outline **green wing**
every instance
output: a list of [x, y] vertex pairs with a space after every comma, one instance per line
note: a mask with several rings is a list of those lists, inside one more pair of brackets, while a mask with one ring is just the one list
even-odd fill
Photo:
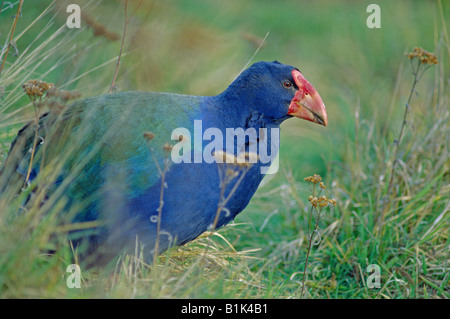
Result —
[[[0, 184], [12, 188], [12, 184], [25, 179], [29, 170], [33, 145], [37, 140], [30, 180], [36, 177], [38, 185], [58, 185], [65, 194], [73, 199], [82, 199], [92, 195], [105, 181], [105, 176], [121, 185], [122, 191], [128, 189], [132, 196], [138, 196], [140, 191], [153, 185], [159, 178], [158, 167], [162, 168], [167, 155], [163, 148], [164, 143], [171, 142], [171, 133], [174, 128], [183, 127], [191, 130], [193, 123], [192, 118], [199, 116], [202, 97], [148, 92], [123, 92], [84, 99], [71, 105], [60, 115], [49, 113], [43, 116], [40, 121], [37, 137], [35, 140], [35, 125], [31, 122], [21, 130], [13, 143], [0, 178]], [[153, 132], [154, 139], [149, 141], [144, 138], [144, 132]]]

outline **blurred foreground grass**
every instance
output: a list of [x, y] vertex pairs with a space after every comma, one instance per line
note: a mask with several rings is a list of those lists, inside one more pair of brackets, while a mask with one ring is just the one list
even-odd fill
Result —
[[[0, 198], [0, 296], [4, 298], [19, 297], [113, 297], [280, 298], [299, 298], [306, 252], [307, 216], [309, 188], [303, 177], [317, 173], [323, 176], [329, 187], [326, 193], [338, 200], [338, 206], [324, 215], [320, 224], [320, 242], [312, 248], [308, 267], [307, 298], [444, 298], [450, 297], [448, 264], [449, 248], [448, 230], [450, 201], [449, 174], [449, 121], [448, 93], [450, 44], [446, 22], [450, 21], [449, 3], [434, 1], [376, 1], [381, 7], [381, 29], [369, 29], [366, 25], [368, 1], [231, 1], [185, 1], [143, 2], [128, 25], [116, 89], [158, 91], [200, 95], [217, 94], [226, 88], [252, 56], [264, 37], [270, 33], [254, 60], [276, 60], [299, 67], [320, 93], [327, 107], [330, 124], [326, 129], [304, 121], [289, 120], [283, 126], [279, 173], [266, 179], [247, 209], [237, 217], [234, 224], [163, 255], [155, 266], [143, 265], [137, 256], [125, 256], [112, 268], [113, 275], [84, 270], [82, 289], [68, 289], [66, 267], [73, 262], [71, 248], [66, 244], [53, 256], [44, 255], [40, 249], [49, 243], [54, 219], [12, 218], [10, 210]], [[65, 28], [66, 3], [41, 0], [25, 4], [15, 30], [13, 46], [0, 76], [0, 164], [5, 157], [10, 143], [21, 126], [34, 117], [32, 106], [21, 89], [22, 83], [34, 78], [54, 83], [60, 88], [78, 91], [85, 97], [107, 93], [111, 83], [120, 46], [124, 18], [123, 1], [79, 1], [86, 16], [81, 30]], [[437, 54], [440, 63], [427, 72], [416, 87], [405, 135], [399, 149], [399, 163], [395, 174], [393, 192], [387, 193], [394, 141], [400, 128], [403, 111], [413, 80], [406, 53], [419, 46]], [[17, 8], [4, 7], [0, 17], [0, 42], [5, 46]], [[380, 266], [381, 288], [370, 288], [367, 284], [369, 264]], [[382, 224], [379, 220], [385, 198], [391, 203]], [[128, 13], [132, 13], [139, 1], [128, 1]], [[64, 244], [64, 236], [57, 236], [60, 242]]]

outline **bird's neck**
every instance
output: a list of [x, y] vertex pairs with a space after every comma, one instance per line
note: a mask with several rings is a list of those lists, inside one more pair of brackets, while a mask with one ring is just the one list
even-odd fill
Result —
[[261, 128], [265, 128], [278, 127], [284, 119], [279, 121], [265, 115], [264, 113], [260, 112], [257, 104], [254, 98], [245, 94], [241, 94], [240, 90], [233, 90], [229, 88], [220, 94], [209, 98], [209, 100], [211, 107], [211, 114], [214, 114], [218, 121], [226, 127], [243, 128], [243, 129], [252, 128], [258, 129]]
[[[258, 169], [266, 167], [268, 168], [277, 155], [279, 148], [280, 126], [282, 120], [278, 121], [272, 119], [257, 110], [246, 105], [236, 96], [229, 95], [225, 92], [219, 95], [209, 98], [205, 107], [208, 108], [208, 112], [204, 112], [203, 131], [211, 127], [219, 128], [225, 141], [223, 144], [224, 150], [229, 141], [234, 141], [235, 148], [232, 154], [236, 156], [244, 152], [256, 153], [260, 159], [255, 165]], [[261, 175], [257, 185], [262, 177]], [[228, 149], [226, 153], [230, 153]]]

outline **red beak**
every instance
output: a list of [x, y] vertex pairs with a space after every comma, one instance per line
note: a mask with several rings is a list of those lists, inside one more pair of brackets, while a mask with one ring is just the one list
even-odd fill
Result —
[[291, 102], [288, 110], [288, 114], [296, 117], [317, 123], [326, 126], [328, 121], [327, 120], [327, 115], [325, 106], [320, 96], [313, 86], [312, 86], [298, 70], [293, 70], [292, 73], [295, 83], [299, 88]]

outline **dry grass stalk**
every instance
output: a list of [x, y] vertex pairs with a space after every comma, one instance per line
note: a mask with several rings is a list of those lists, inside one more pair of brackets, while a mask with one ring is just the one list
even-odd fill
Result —
[[[10, 39], [8, 43], [7, 49], [6, 49], [0, 69], [0, 76], [2, 72], [11, 46], [12, 46], [14, 41], [13, 40], [14, 34], [18, 19], [19, 18], [23, 2], [23, 0], [21, 0], [19, 4], [18, 8], [10, 34]], [[0, 11], [1, 13], [1, 9]]]
[[390, 206], [390, 198], [393, 186], [395, 172], [399, 161], [398, 155], [399, 147], [403, 137], [404, 131], [407, 121], [407, 117], [409, 113], [412, 100], [417, 85], [425, 72], [433, 65], [438, 64], [438, 60], [435, 55], [419, 47], [415, 47], [413, 51], [407, 54], [409, 60], [410, 60], [412, 71], [414, 78], [413, 82], [405, 108], [399, 134], [397, 138], [394, 142], [393, 160], [392, 167], [390, 171], [390, 176], [387, 188], [387, 192], [384, 201], [380, 217], [379, 218], [379, 226], [382, 230], [385, 216]]
[[[313, 244], [318, 245], [313, 240], [317, 233], [319, 235], [319, 243], [320, 239], [319, 224], [321, 216], [322, 210], [326, 207], [336, 206], [338, 202], [334, 199], [328, 199], [325, 195], [320, 196], [322, 192], [326, 189], [326, 185], [322, 181], [322, 176], [315, 174], [312, 176], [304, 177], [304, 181], [309, 183], [313, 186], [312, 191], [312, 195], [308, 199], [311, 204], [308, 220], [308, 247], [302, 279], [301, 298], [303, 298], [305, 289], [306, 277], [306, 272], [308, 264], [309, 258]], [[313, 215], [315, 215], [315, 220], [314, 229], [311, 233], [311, 228], [313, 219]], [[316, 195], [316, 187], [319, 183], [319, 189]]]

